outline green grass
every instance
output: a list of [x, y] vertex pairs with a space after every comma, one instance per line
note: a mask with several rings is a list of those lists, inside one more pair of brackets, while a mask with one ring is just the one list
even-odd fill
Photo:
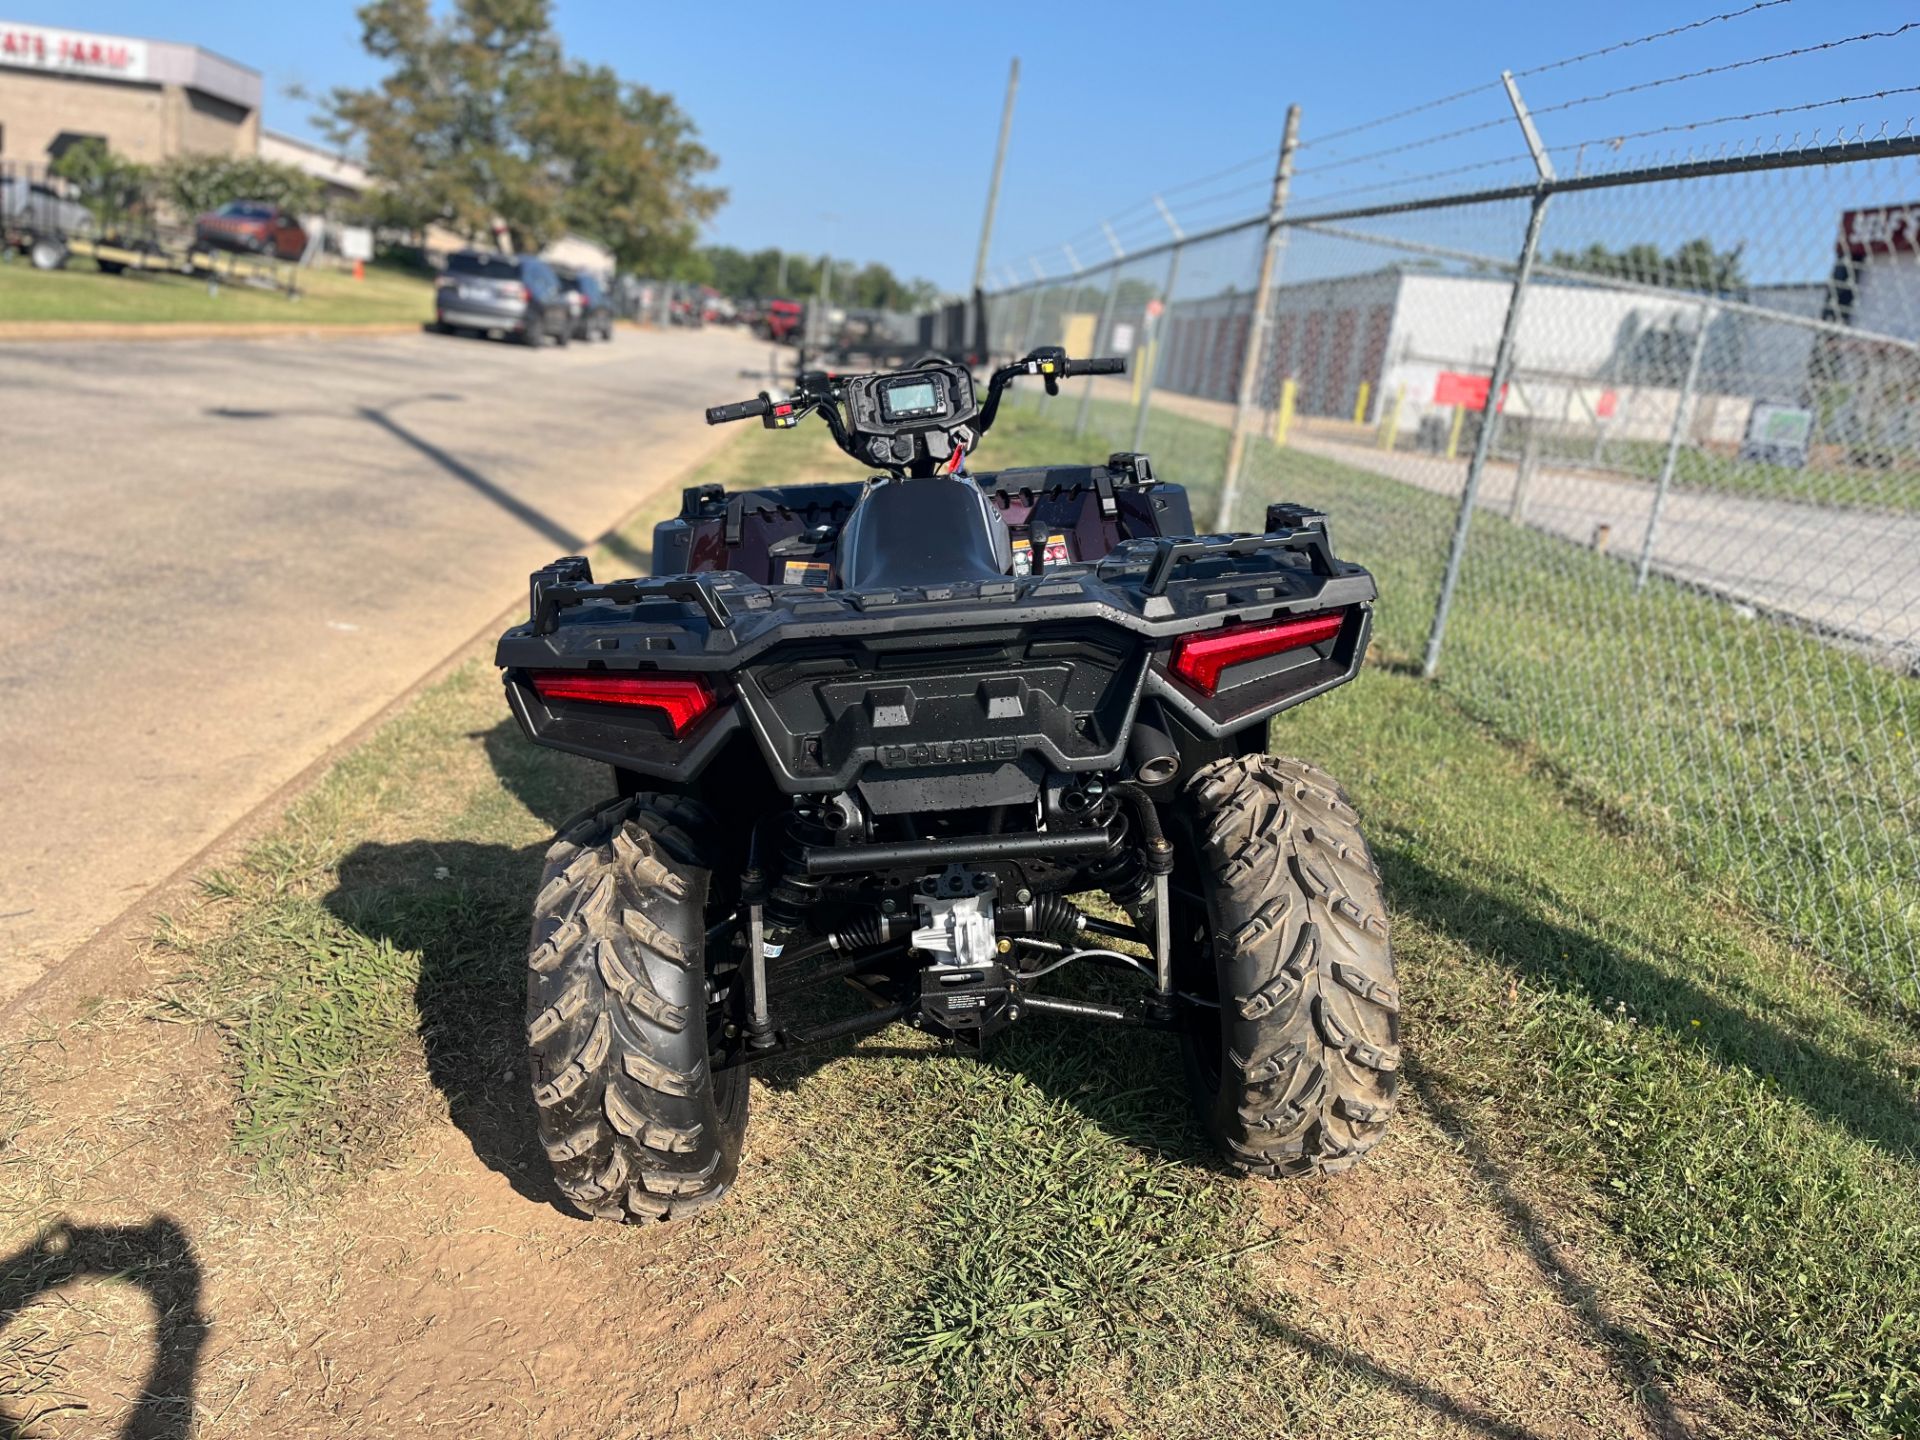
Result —
[[168, 274], [102, 274], [89, 261], [75, 259], [62, 271], [36, 271], [17, 255], [0, 264], [0, 321], [144, 323], [192, 322], [334, 324], [427, 322], [433, 315], [431, 284], [417, 276], [382, 267], [368, 267], [364, 281], [324, 269], [302, 273], [300, 298], [292, 301], [282, 293], [222, 282], [211, 295], [206, 281]]
[[[1572, 1324], [1656, 1420], [1673, 1403], [1698, 1435], [1920, 1436], [1920, 1049], [1910, 1028], [1852, 1003], [1831, 971], [1778, 942], [1754, 914], [1705, 893], [1695, 876], [1460, 708], [1450, 692], [1375, 666], [1350, 687], [1282, 718], [1274, 748], [1322, 762], [1350, 783], [1385, 874], [1406, 1003], [1407, 1107], [1385, 1147], [1355, 1174], [1306, 1189], [1231, 1182], [1214, 1169], [1186, 1115], [1173, 1047], [1155, 1036], [1023, 1022], [984, 1063], [945, 1057], [910, 1031], [773, 1069], [757, 1086], [750, 1150], [766, 1157], [709, 1226], [757, 1225], [784, 1238], [778, 1261], [809, 1279], [830, 1430], [966, 1436], [1526, 1433], [1541, 1394], [1530, 1358], [1490, 1365], [1469, 1401], [1410, 1375], [1378, 1323], [1339, 1327], [1351, 1270], [1385, 1264], [1393, 1314], [1426, 1315], [1435, 1278], [1413, 1239], [1458, 1231], [1464, 1194], [1498, 1217], [1496, 1241], [1550, 1280]], [[518, 1057], [525, 909], [550, 827], [604, 787], [591, 767], [526, 746], [504, 715], [491, 671], [476, 663], [439, 686], [346, 761], [236, 871], [207, 878], [208, 907], [167, 932], [184, 968], [166, 1003], [218, 1025], [230, 1054], [239, 1151], [283, 1175], [322, 1166], [348, 1183], [445, 1106], [483, 1154], [524, 1121], [520, 1084], [501, 1081]], [[752, 434], [704, 478], [808, 474], [826, 457], [821, 437]], [[1074, 456], [1069, 440], [1016, 411], [995, 447], [1003, 463]], [[1355, 506], [1388, 501], [1338, 468], [1314, 474]], [[1377, 557], [1385, 575], [1423, 564], [1418, 549]], [[1408, 1236], [1406, 1257], [1376, 1255], [1376, 1233]], [[1416, 629], [1395, 607], [1384, 615], [1387, 641]], [[1287, 1258], [1318, 1245], [1334, 1253], [1319, 1266]], [[1597, 1434], [1628, 1423], [1612, 1412], [1589, 1420]], [[1434, 1319], [1435, 1354], [1458, 1312]]]
[[[1535, 747], [1596, 803], [1683, 850], [1699, 874], [1758, 908], [1894, 1002], [1920, 1009], [1920, 685], [1846, 650], [1657, 577], [1636, 592], [1631, 567], [1480, 509], [1447, 634], [1441, 680], [1473, 713]], [[1326, 509], [1339, 550], [1373, 569], [1382, 589], [1375, 641], [1388, 655], [1408, 661], [1423, 651], [1458, 502], [1363, 470], [1255, 439], [1247, 450], [1237, 524], [1256, 529], [1268, 500], [1296, 500]], [[1222, 428], [1155, 410], [1149, 422], [1159, 473], [1191, 485], [1197, 524], [1212, 525], [1226, 442]], [[1087, 449], [1103, 453], [1131, 434], [1126, 407], [1095, 405]], [[1012, 412], [1016, 428], [1041, 424], [1027, 407]]]

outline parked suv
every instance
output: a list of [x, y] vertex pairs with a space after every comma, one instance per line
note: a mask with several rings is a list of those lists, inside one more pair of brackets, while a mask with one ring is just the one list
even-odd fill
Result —
[[284, 260], [299, 260], [306, 251], [309, 236], [296, 218], [276, 205], [258, 201], [236, 200], [198, 217], [195, 223], [195, 241], [203, 247], [269, 256]]
[[567, 295], [572, 323], [572, 338], [591, 340], [597, 335], [604, 340], [611, 341], [613, 337], [614, 312], [607, 290], [595, 275], [566, 267], [555, 267]]
[[435, 289], [436, 330], [442, 333], [507, 335], [533, 347], [549, 340], [564, 347], [572, 337], [574, 321], [565, 290], [552, 266], [538, 259], [469, 249], [451, 255]]

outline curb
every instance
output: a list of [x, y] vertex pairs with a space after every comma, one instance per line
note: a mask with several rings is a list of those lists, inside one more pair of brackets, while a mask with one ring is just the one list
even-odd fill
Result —
[[[53, 1024], [74, 1018], [89, 1001], [144, 975], [145, 967], [135, 943], [150, 932], [156, 914], [192, 896], [195, 877], [219, 862], [238, 858], [246, 847], [266, 833], [341, 760], [427, 691], [475, 656], [486, 653], [503, 629], [525, 614], [525, 599], [517, 599], [435, 662], [384, 705], [245, 812], [63, 958], [55, 962], [12, 997], [0, 1002], [0, 1028], [31, 1019]], [[723, 451], [738, 435], [722, 431], [697, 455], [647, 488], [636, 502], [592, 540], [589, 550], [602, 546]]]

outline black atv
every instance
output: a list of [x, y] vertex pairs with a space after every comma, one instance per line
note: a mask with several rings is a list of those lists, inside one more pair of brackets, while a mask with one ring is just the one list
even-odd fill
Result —
[[[1014, 378], [1120, 373], [1123, 360], [1076, 361], [1049, 347], [992, 373], [983, 404], [967, 368], [939, 359], [878, 375], [801, 374], [792, 390], [707, 411], [709, 424], [755, 417], [780, 430], [818, 413], [843, 451], [884, 474], [860, 483], [688, 489], [680, 516], [655, 528], [654, 577], [595, 583], [583, 557], [561, 559], [531, 576], [531, 614], [497, 648], [511, 706], [531, 741], [609, 764], [618, 795], [565, 827], [548, 853], [530, 934], [528, 1036], [539, 1126], [561, 1190], [586, 1213], [619, 1221], [679, 1217], [719, 1199], [735, 1178], [746, 1124], [749, 1064], [799, 1048], [905, 1021], [968, 1048], [1035, 1014], [1177, 1031], [1204, 1122], [1235, 1169], [1270, 1176], [1342, 1170], [1379, 1139], [1395, 1101], [1399, 1004], [1377, 872], [1342, 791], [1314, 766], [1264, 754], [1270, 718], [1355, 676], [1368, 641], [1375, 582], [1334, 555], [1323, 514], [1270, 505], [1264, 534], [1196, 536], [1184, 490], [1157, 478], [1145, 454], [1115, 454], [1105, 463], [972, 473], [965, 468]], [[1068, 964], [1112, 967], [1122, 978], [1070, 999], [1045, 981]], [[846, 985], [865, 1001], [852, 1015], [825, 1005]]]

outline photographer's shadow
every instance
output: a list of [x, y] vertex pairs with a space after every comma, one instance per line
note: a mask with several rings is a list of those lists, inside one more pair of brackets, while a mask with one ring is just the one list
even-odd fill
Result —
[[[4, 1332], [34, 1300], [84, 1281], [119, 1281], [144, 1291], [154, 1316], [153, 1356], [132, 1408], [116, 1433], [124, 1440], [182, 1440], [193, 1431], [197, 1372], [209, 1322], [201, 1310], [202, 1273], [187, 1232], [168, 1215], [156, 1215], [146, 1226], [100, 1226], [57, 1222], [15, 1253], [0, 1259], [0, 1332]], [[0, 1409], [0, 1437], [25, 1437], [35, 1425], [36, 1414], [17, 1416]]]

